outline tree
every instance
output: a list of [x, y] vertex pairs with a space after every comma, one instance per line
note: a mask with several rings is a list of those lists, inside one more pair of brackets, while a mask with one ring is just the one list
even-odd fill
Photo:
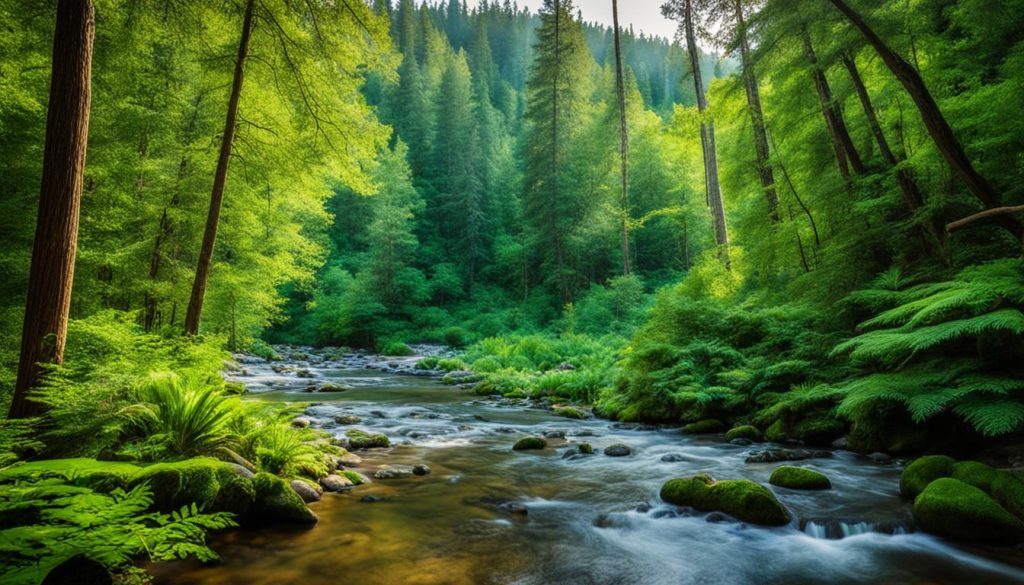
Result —
[[623, 276], [630, 276], [629, 214], [629, 135], [626, 114], [626, 104], [618, 12], [618, 0], [612, 0], [615, 55], [616, 69], [616, 85], [619, 114], [621, 171], [622, 191], [620, 203], [622, 234]]
[[693, 6], [693, 0], [671, 0], [662, 6], [662, 11], [666, 16], [680, 21], [686, 41], [694, 84], [698, 108], [701, 118], [700, 126], [705, 176], [705, 182], [707, 202], [711, 211], [715, 237], [719, 257], [726, 267], [730, 267], [729, 239], [723, 198], [719, 179], [715, 140], [714, 121], [704, 119], [708, 107], [700, 65], [699, 49], [696, 42]]
[[[988, 208], [1001, 208], [1001, 197], [989, 181], [976, 170], [921, 76], [914, 67], [889, 47], [885, 42], [845, 0], [831, 0], [833, 5], [859, 30], [876, 51], [913, 100], [922, 118], [923, 123], [937, 148], [953, 170], [967, 186], [971, 193]], [[1019, 221], [1009, 215], [997, 215], [997, 221], [1019, 241], [1023, 241], [1024, 229]]]
[[571, 0], [545, 0], [540, 12], [541, 22], [534, 47], [536, 55], [527, 84], [527, 101], [528, 145], [524, 197], [526, 219], [538, 235], [537, 244], [563, 304], [571, 303], [573, 290], [572, 273], [567, 254], [566, 235], [572, 230], [574, 213], [571, 196], [563, 174], [571, 134], [578, 129], [580, 116], [590, 97], [592, 84], [589, 77], [593, 67], [579, 23], [572, 18], [573, 8]]
[[226, 182], [236, 124], [238, 105], [241, 94], [246, 60], [248, 53], [253, 21], [254, 0], [248, 0], [246, 4], [231, 90], [211, 196], [206, 226], [185, 321], [185, 333], [189, 335], [198, 334], [203, 305], [214, 249]]
[[96, 30], [93, 0], [59, 0], [57, 7], [52, 57], [52, 69], [40, 194], [16, 387], [9, 414], [9, 418], [25, 418], [40, 414], [43, 406], [31, 400], [30, 391], [38, 385], [44, 370], [41, 363], [62, 363], [66, 338], [77, 245], [79, 216], [90, 112], [93, 38]]

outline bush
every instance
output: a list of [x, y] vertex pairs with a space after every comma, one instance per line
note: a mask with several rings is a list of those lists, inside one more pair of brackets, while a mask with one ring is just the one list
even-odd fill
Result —
[[408, 356], [414, 354], [413, 350], [405, 343], [398, 341], [391, 341], [384, 344], [380, 350], [383, 355], [388, 356]]
[[254, 339], [249, 345], [248, 352], [259, 357], [261, 357], [269, 361], [277, 361], [282, 359], [280, 355], [269, 344], [264, 341], [259, 339]]
[[140, 389], [139, 396], [144, 402], [125, 411], [125, 415], [142, 426], [146, 430], [148, 446], [157, 448], [173, 456], [185, 457], [219, 454], [234, 444], [234, 437], [227, 427], [227, 422], [231, 412], [229, 399], [210, 386], [198, 386], [173, 374], [159, 374], [153, 376], [149, 382]]

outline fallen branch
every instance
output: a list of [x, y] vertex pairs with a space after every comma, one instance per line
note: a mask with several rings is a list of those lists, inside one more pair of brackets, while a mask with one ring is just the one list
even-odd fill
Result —
[[1024, 205], [1019, 206], [1012, 206], [991, 208], [953, 222], [947, 224], [945, 228], [947, 232], [953, 232], [968, 226], [976, 222], [1013, 213], [1024, 212]]

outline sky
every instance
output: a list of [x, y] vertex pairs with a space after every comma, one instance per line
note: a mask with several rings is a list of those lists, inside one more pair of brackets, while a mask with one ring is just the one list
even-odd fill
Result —
[[[662, 17], [660, 7], [664, 0], [619, 0], [619, 17], [621, 26], [626, 27], [632, 25], [637, 33], [642, 31], [669, 39], [673, 38], [677, 27], [676, 24]], [[581, 10], [584, 21], [597, 22], [611, 27], [613, 21], [612, 17], [611, 0], [576, 0], [575, 5]], [[529, 7], [534, 13], [541, 5], [543, 0], [518, 0], [518, 6], [523, 7]], [[472, 7], [476, 4], [476, 0], [469, 0], [468, 4]]]

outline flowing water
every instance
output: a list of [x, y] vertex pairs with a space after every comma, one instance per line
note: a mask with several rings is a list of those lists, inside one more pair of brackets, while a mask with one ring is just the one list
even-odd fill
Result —
[[[657, 494], [666, 479], [706, 472], [720, 479], [745, 478], [764, 483], [776, 464], [747, 464], [744, 457], [765, 445], [734, 446], [717, 437], [686, 437], [676, 430], [625, 426], [598, 419], [577, 421], [553, 416], [548, 410], [479, 399], [466, 390], [445, 386], [433, 379], [383, 373], [344, 362], [310, 367], [315, 377], [352, 386], [351, 391], [334, 394], [300, 392], [309, 380], [271, 371], [267, 365], [247, 365], [251, 400], [319, 401], [307, 411], [316, 426], [341, 436], [348, 427], [334, 424], [334, 417], [345, 412], [363, 417], [356, 427], [387, 434], [395, 445], [392, 449], [363, 451], [363, 472], [369, 476], [381, 464], [429, 464], [431, 475], [373, 482], [346, 493], [328, 494], [310, 507], [321, 517], [317, 527], [307, 530], [236, 530], [212, 539], [224, 561], [208, 568], [185, 562], [157, 566], [157, 584], [211, 584], [510, 585], [628, 585], [850, 583], [895, 584], [1024, 583], [1024, 553], [1014, 549], [965, 548], [913, 530], [910, 508], [897, 494], [900, 466], [880, 464], [847, 452], [799, 463], [820, 470], [831, 478], [835, 489], [810, 493], [771, 488], [795, 518], [788, 527], [764, 528], [663, 504]], [[551, 440], [545, 451], [513, 452], [510, 447], [520, 437], [565, 430], [565, 440]], [[595, 446], [596, 455], [562, 458], [566, 449], [585, 441]], [[629, 444], [633, 455], [614, 458], [600, 454], [600, 449], [614, 443]], [[661, 461], [671, 453], [679, 461]]]

